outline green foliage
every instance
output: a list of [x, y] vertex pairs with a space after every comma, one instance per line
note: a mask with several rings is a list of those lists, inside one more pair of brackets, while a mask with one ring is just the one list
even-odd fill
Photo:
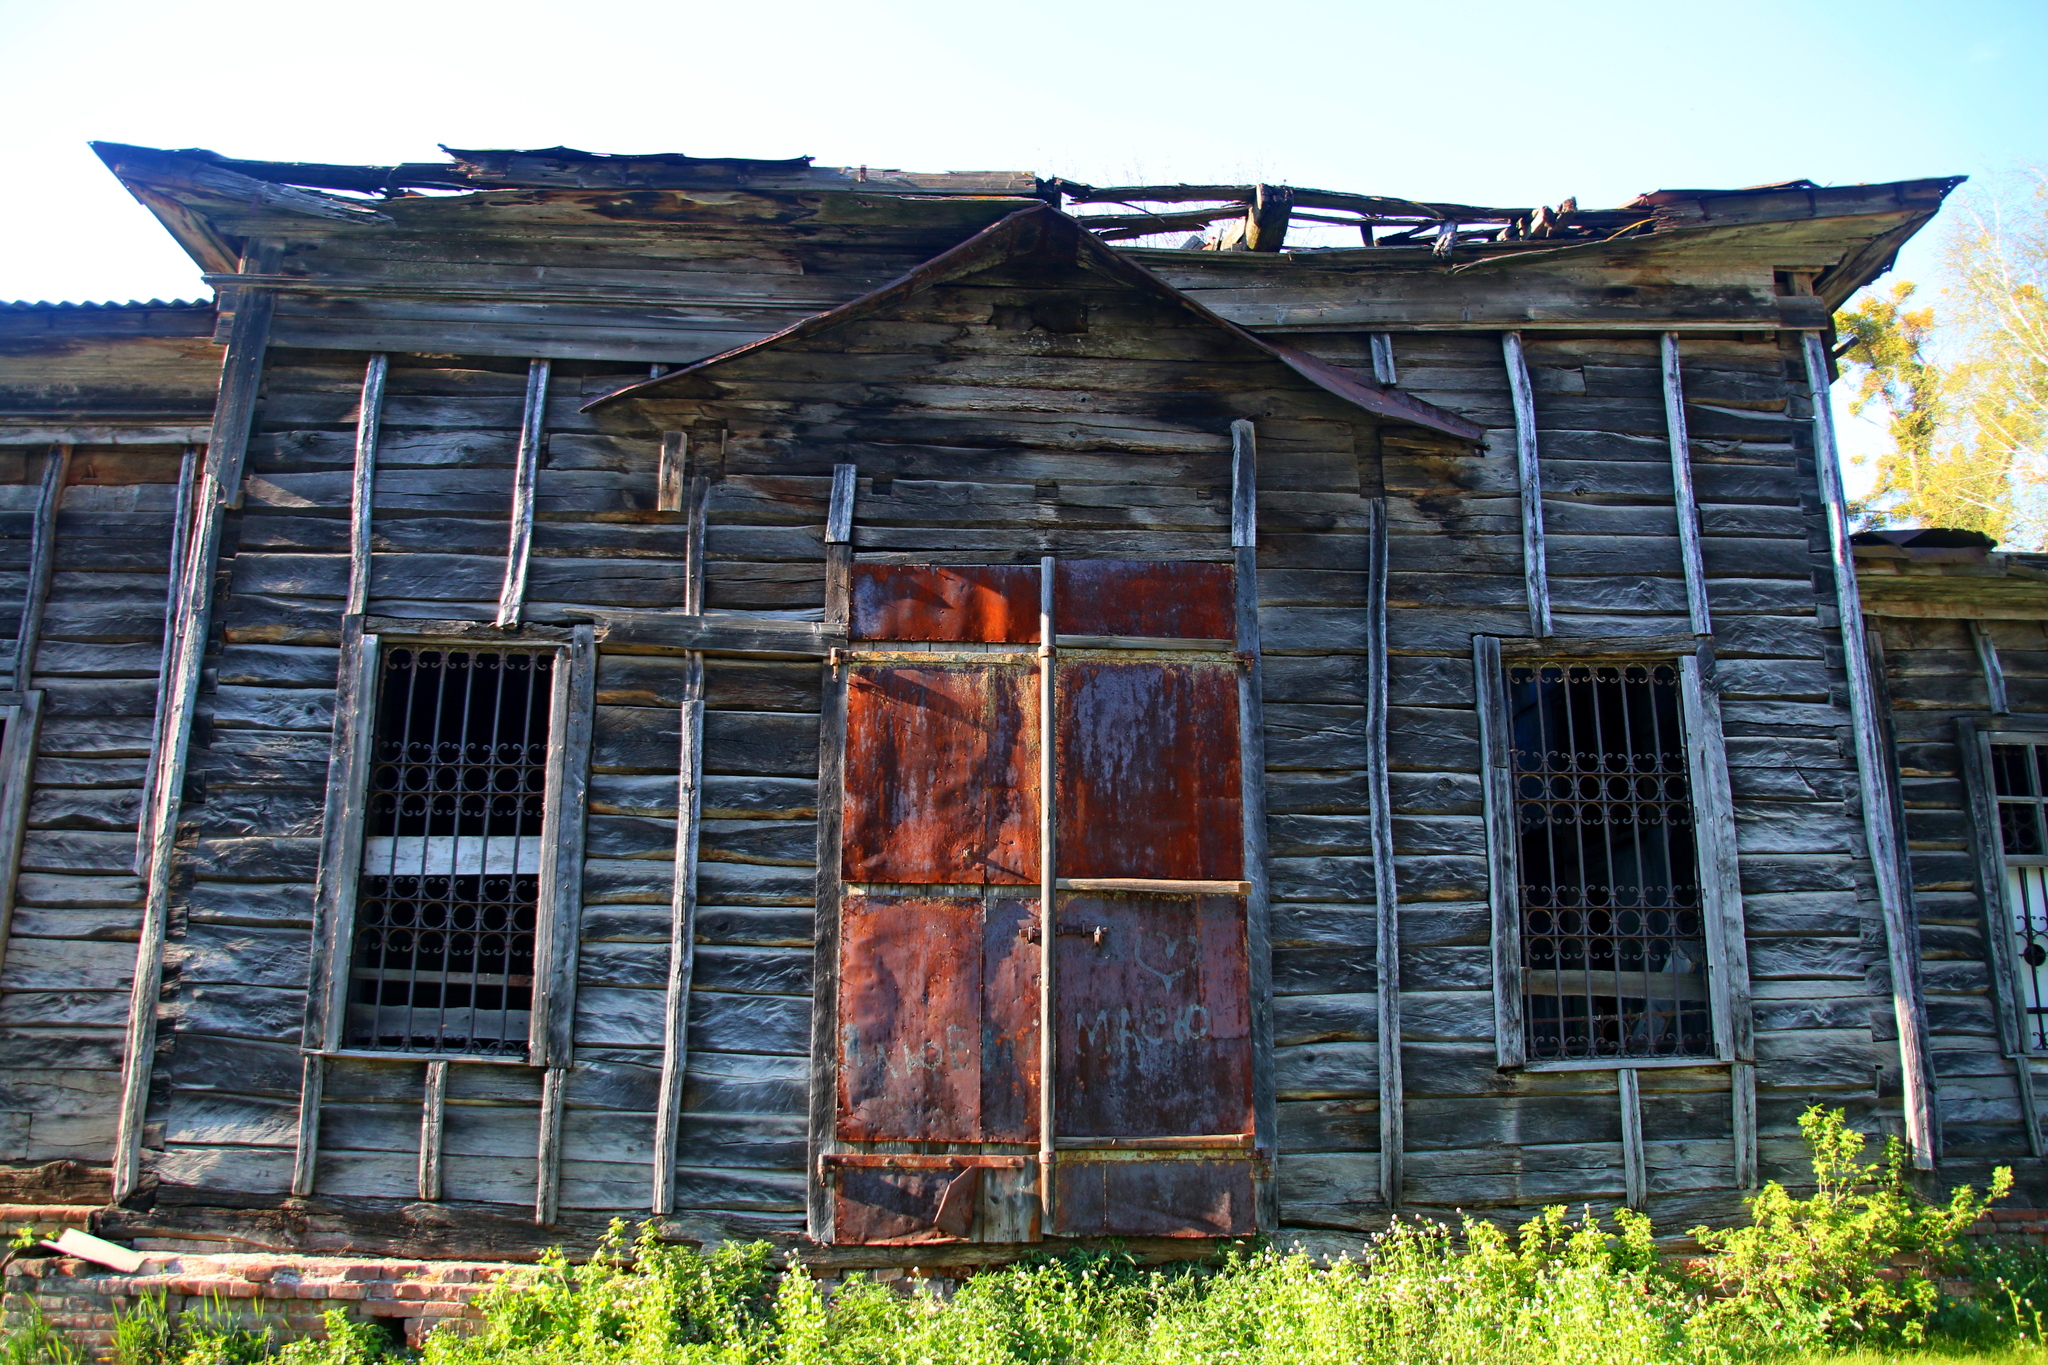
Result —
[[0, 1365], [79, 1365], [83, 1357], [45, 1318], [40, 1306], [31, 1302], [25, 1313], [27, 1321], [10, 1333], [0, 1351]]
[[1882, 1161], [1862, 1163], [1864, 1136], [1849, 1127], [1842, 1112], [1814, 1107], [1801, 1116], [1800, 1128], [1812, 1151], [1815, 1194], [1801, 1200], [1773, 1181], [1749, 1201], [1751, 1225], [1723, 1230], [1695, 1229], [1694, 1236], [1717, 1256], [1710, 1269], [1724, 1296], [1701, 1314], [1701, 1327], [1737, 1339], [1811, 1346], [1867, 1340], [1924, 1341], [1929, 1319], [1941, 1302], [1936, 1276], [1959, 1262], [1958, 1236], [2012, 1187], [2011, 1170], [1999, 1167], [1987, 1196], [1960, 1186], [1945, 1205], [1920, 1199], [1911, 1188], [1904, 1146], [1889, 1138]]
[[306, 1339], [287, 1344], [277, 1358], [286, 1365], [377, 1365], [381, 1362], [403, 1359], [403, 1355], [393, 1351], [389, 1335], [379, 1325], [351, 1320], [342, 1311], [330, 1309], [322, 1314], [326, 1338], [323, 1342]]
[[113, 1336], [113, 1365], [173, 1365], [180, 1353], [177, 1331], [168, 1311], [165, 1295], [159, 1292], [142, 1295], [131, 1308], [117, 1315]]

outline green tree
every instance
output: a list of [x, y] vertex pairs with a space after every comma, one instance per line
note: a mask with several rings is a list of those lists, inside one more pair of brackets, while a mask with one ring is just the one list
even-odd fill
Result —
[[1877, 524], [1939, 526], [1978, 530], [2017, 548], [2041, 545], [2048, 534], [2048, 309], [2048, 180], [2035, 172], [2028, 211], [2008, 215], [1998, 205], [1959, 216], [1945, 243], [1942, 303], [1912, 308], [1918, 286], [1902, 281], [1884, 293], [1868, 293], [1835, 320], [1856, 385], [1851, 410], [1882, 409], [1891, 447], [1877, 458], [1875, 488], [1858, 510]]

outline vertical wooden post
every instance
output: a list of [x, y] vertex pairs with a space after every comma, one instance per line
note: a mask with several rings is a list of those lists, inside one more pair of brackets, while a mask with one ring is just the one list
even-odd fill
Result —
[[1505, 688], [1499, 639], [1488, 636], [1473, 637], [1476, 705], [1480, 740], [1480, 762], [1487, 849], [1489, 894], [1491, 914], [1497, 1065], [1504, 1068], [1522, 1065], [1527, 1057], [1523, 1020], [1521, 930], [1518, 896], [1518, 855]]
[[[688, 1056], [688, 1008], [694, 965], [694, 918], [696, 910], [702, 803], [704, 668], [702, 651], [692, 651], [687, 658], [681, 705], [677, 824], [661, 1088], [657, 1098], [652, 1212], [665, 1215], [674, 1212], [674, 1178]], [[687, 482], [688, 519], [685, 536], [684, 612], [696, 616], [703, 611], [706, 527], [710, 479], [701, 472]]]
[[689, 445], [687, 433], [678, 431], [662, 432], [657, 474], [657, 511], [678, 512], [685, 510], [685, 475]]
[[1038, 808], [1040, 939], [1037, 1023], [1039, 1035], [1038, 1158], [1041, 1235], [1052, 1235], [1056, 1227], [1057, 1049], [1057, 816], [1056, 559], [1051, 556], [1041, 557], [1038, 630], [1039, 726]]
[[302, 1051], [302, 1075], [291, 1191], [294, 1196], [304, 1197], [316, 1192], [319, 1128], [324, 1094], [325, 1056], [318, 1051]]
[[419, 1197], [426, 1201], [439, 1201], [442, 1197], [442, 1161], [444, 1141], [444, 1119], [446, 1086], [449, 1062], [437, 1059], [426, 1062], [417, 1183]]
[[1632, 1209], [1641, 1210], [1646, 1202], [1647, 1184], [1642, 1128], [1639, 1072], [1632, 1068], [1623, 1068], [1617, 1071], [1626, 1203]]
[[52, 446], [43, 469], [33, 527], [29, 568], [13, 663], [13, 691], [25, 691], [33, 685], [34, 669], [39, 648], [44, 615], [54, 570], [58, 512], [68, 474], [72, 449], [71, 445]]
[[[836, 1144], [837, 995], [842, 856], [841, 843], [846, 715], [844, 664], [832, 656], [823, 665], [818, 782], [813, 990], [808, 1129], [807, 1232], [815, 1241], [828, 1242], [833, 1238], [833, 1199], [822, 1159]], [[825, 572], [824, 620], [832, 629], [845, 630], [849, 617], [853, 527], [858, 475], [854, 465], [836, 465], [824, 533]]]
[[1673, 477], [1675, 514], [1692, 632], [1697, 635], [1711, 635], [1712, 629], [1690, 456], [1689, 435], [1684, 401], [1678, 333], [1666, 332], [1661, 339], [1663, 391]]
[[1759, 1186], [1756, 1097], [1756, 1068], [1753, 1062], [1739, 1061], [1731, 1064], [1731, 1129], [1733, 1138], [1735, 1183], [1738, 1189], [1753, 1190]]
[[[146, 845], [145, 901], [125, 1026], [116, 1140], [112, 1158], [112, 1201], [119, 1203], [135, 1191], [140, 1175], [141, 1142], [154, 1059], [158, 998], [161, 990], [174, 846], [193, 717], [210, 622], [214, 573], [226, 507], [237, 499], [268, 341], [271, 310], [268, 292], [243, 290], [231, 326], [206, 462], [197, 497], [191, 545], [182, 567], [173, 665], [164, 690], [164, 724], [152, 762], [151, 805], [142, 812], [141, 828]], [[256, 244], [241, 263], [242, 273], [263, 273], [276, 267], [282, 246], [273, 242]]]
[[1971, 619], [1967, 624], [1986, 685], [1990, 712], [1996, 715], [2010, 714], [2009, 696], [2001, 661], [1995, 641], [1982, 621]]
[[1544, 529], [1540, 461], [1533, 393], [1520, 332], [1503, 333], [1503, 348], [1516, 424], [1516, 446], [1523, 530], [1525, 585], [1533, 636], [1540, 638], [1553, 634], [1547, 575], [1547, 555]]
[[[199, 448], [188, 444], [183, 451], [172, 522], [166, 585], [163, 632], [153, 726], [152, 755], [164, 747], [168, 697], [178, 626], [184, 559], [189, 552], [193, 521]], [[146, 876], [148, 851], [145, 822], [139, 824], [132, 866], [137, 876]], [[147, 767], [139, 810], [148, 812], [154, 805], [154, 787], [160, 768], [154, 762]]]
[[[1232, 422], [1232, 502], [1231, 539], [1234, 555], [1235, 631], [1237, 652], [1248, 661], [1239, 678], [1241, 802], [1244, 824], [1244, 878], [1251, 887], [1245, 903], [1253, 1052], [1253, 1097], [1254, 1141], [1259, 1151], [1270, 1156], [1277, 1150], [1277, 1107], [1273, 1057], [1274, 1040], [1269, 877], [1267, 864], [1266, 767], [1264, 737], [1262, 641], [1257, 564], [1258, 520], [1256, 428], [1250, 420]], [[1256, 1220], [1262, 1231], [1277, 1229], [1279, 1213], [1278, 1184], [1269, 1176], [1256, 1182]]]
[[366, 363], [357, 419], [351, 499], [350, 546], [350, 579], [345, 614], [358, 615], [366, 612], [371, 587], [373, 499], [378, 442], [389, 357], [374, 353]]
[[539, 874], [540, 895], [535, 936], [536, 969], [529, 1040], [530, 1058], [534, 1065], [567, 1068], [573, 1057], [574, 1008], [579, 954], [585, 838], [596, 682], [595, 627], [577, 624], [555, 665], [559, 671], [552, 699], [550, 797], [543, 814]]
[[1388, 756], [1389, 666], [1386, 638], [1388, 554], [1385, 498], [1373, 498], [1368, 508], [1367, 636], [1366, 721], [1369, 817], [1375, 886], [1380, 1174], [1382, 1200], [1393, 1210], [1401, 1203], [1405, 1138], [1398, 880], [1393, 838]]
[[1398, 374], [1393, 346], [1393, 339], [1391, 333], [1377, 332], [1370, 335], [1370, 344], [1374, 375], [1377, 382], [1383, 386], [1392, 387], [1398, 383]]
[[549, 1066], [544, 1073], [539, 1120], [537, 1163], [538, 1169], [534, 1221], [538, 1226], [549, 1226], [557, 1221], [559, 1209], [559, 1183], [560, 1139], [564, 1092], [567, 1068], [563, 1066]]
[[1689, 781], [1694, 810], [1704, 935], [1709, 959], [1709, 989], [1717, 1055], [1727, 1061], [1754, 1062], [1754, 1032], [1744, 906], [1741, 894], [1739, 856], [1726, 747], [1711, 645], [1703, 642], [1693, 656], [1679, 659], [1681, 702]]
[[530, 558], [538, 464], [545, 430], [547, 393], [551, 368], [548, 359], [532, 359], [530, 364], [514, 473], [507, 558], [496, 619], [497, 625], [508, 626], [520, 624]]
[[1901, 1057], [1905, 1126], [1916, 1169], [1933, 1169], [1938, 1159], [1939, 1136], [1934, 1117], [1932, 1072], [1918, 964], [1917, 925], [1902, 833], [1893, 819], [1889, 758], [1882, 740], [1886, 719], [1879, 707], [1857, 584], [1831, 407], [1828, 357], [1818, 332], [1806, 332], [1803, 341], [1815, 439], [1814, 457], [1821, 501], [1828, 524], [1831, 562], [1856, 751], [1863, 820], [1885, 933]]
[[44, 698], [42, 690], [23, 691], [0, 740], [0, 969], [5, 965], [16, 898], [16, 885], [24, 841], [34, 762], [37, 753]]

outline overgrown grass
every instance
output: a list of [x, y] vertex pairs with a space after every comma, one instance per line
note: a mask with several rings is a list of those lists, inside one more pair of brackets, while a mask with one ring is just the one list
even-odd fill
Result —
[[[1519, 1365], [1976, 1360], [2047, 1365], [2048, 1251], [1966, 1244], [1959, 1236], [2011, 1182], [2003, 1170], [1985, 1195], [1964, 1189], [1938, 1205], [1913, 1194], [1897, 1144], [1870, 1164], [1842, 1115], [1813, 1109], [1801, 1121], [1814, 1155], [1815, 1194], [1799, 1199], [1774, 1183], [1753, 1198], [1747, 1227], [1694, 1234], [1709, 1253], [1686, 1263], [1660, 1257], [1647, 1218], [1624, 1211], [1610, 1224], [1553, 1207], [1510, 1234], [1486, 1223], [1396, 1225], [1359, 1259], [1325, 1264], [1276, 1248], [1239, 1249], [1210, 1264], [1146, 1270], [1125, 1255], [1098, 1252], [1029, 1262], [973, 1276], [948, 1295], [925, 1283], [902, 1293], [858, 1276], [828, 1290], [762, 1244], [729, 1244], [698, 1253], [616, 1225], [590, 1261], [573, 1266], [559, 1253], [481, 1298], [487, 1321], [470, 1336], [442, 1330], [428, 1340], [423, 1365], [1255, 1365], [1413, 1365], [1424, 1362]], [[267, 1337], [203, 1312], [178, 1321], [146, 1303], [122, 1321], [117, 1365], [375, 1365], [398, 1355], [378, 1330], [329, 1314], [330, 1340], [275, 1348]], [[61, 1359], [62, 1342], [26, 1329], [9, 1342], [4, 1365]], [[1969, 1294], [1944, 1294], [1943, 1279], [1968, 1283]]]

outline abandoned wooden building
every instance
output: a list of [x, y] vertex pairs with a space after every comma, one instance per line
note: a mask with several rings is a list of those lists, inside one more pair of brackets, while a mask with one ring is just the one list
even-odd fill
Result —
[[1818, 1101], [1902, 1138], [1938, 1178], [2047, 1177], [2031, 1062], [2048, 1054], [2048, 565], [1955, 536], [1850, 539], [1827, 405], [1833, 308], [1881, 272], [1957, 181], [1656, 192], [1613, 210], [1481, 207], [1272, 186], [1095, 187], [1015, 173], [936, 174], [547, 149], [379, 167], [260, 163], [102, 143], [102, 159], [204, 269], [216, 302], [0, 306], [0, 665], [0, 1182], [13, 1200], [89, 1203], [108, 1237], [517, 1258], [623, 1215], [689, 1239], [768, 1235], [836, 1264], [972, 1264], [1050, 1240], [1113, 1237], [1165, 1254], [1256, 1231], [1330, 1246], [1408, 1214], [1634, 1204], [1671, 1229], [1732, 1214], [1759, 1179], [1800, 1174], [1796, 1115]]

